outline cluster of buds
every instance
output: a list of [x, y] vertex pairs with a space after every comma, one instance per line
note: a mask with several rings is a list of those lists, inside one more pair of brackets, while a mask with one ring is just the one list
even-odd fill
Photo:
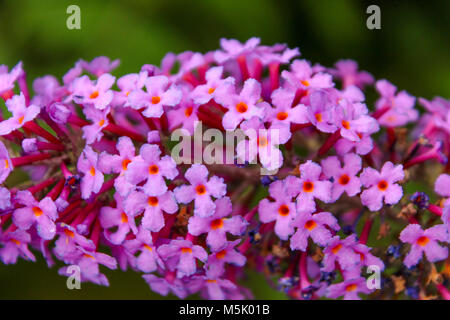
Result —
[[[162, 295], [173, 294], [182, 299], [194, 293], [210, 299], [252, 299], [252, 294], [243, 284], [250, 269], [265, 275], [269, 284], [294, 299], [341, 298], [450, 298], [448, 244], [450, 240], [450, 166], [446, 163], [450, 150], [450, 101], [436, 96], [433, 100], [417, 99], [424, 109], [419, 113], [415, 97], [384, 80], [376, 80], [351, 60], [341, 60], [331, 69], [299, 58], [300, 51], [283, 45], [263, 46], [256, 37], [244, 42], [221, 39], [221, 49], [203, 54], [188, 51], [180, 54], [166, 54], [159, 67], [147, 64], [138, 72], [117, 78], [110, 73], [120, 63], [101, 56], [89, 62], [80, 59], [63, 77], [62, 82], [50, 75], [34, 79], [31, 94], [21, 62], [11, 69], [0, 65], [0, 95], [5, 103], [0, 121], [0, 258], [4, 264], [15, 264], [19, 257], [33, 262], [38, 251], [50, 266], [57, 264], [61, 275], [67, 276], [69, 267], [75, 265], [80, 268], [81, 280], [103, 285], [110, 285], [101, 268], [139, 271], [152, 290]], [[191, 156], [191, 149], [210, 150], [212, 145], [189, 145], [181, 160], [174, 155], [173, 134], [181, 131], [184, 137], [194, 136], [200, 127], [224, 134], [242, 129], [243, 136], [237, 144], [231, 163], [218, 156], [219, 161], [202, 163]], [[379, 96], [373, 107], [366, 105], [364, 89], [373, 85]], [[368, 271], [379, 271], [382, 280], [379, 287], [368, 284]], [[425, 194], [421, 188], [434, 188], [435, 194]]]

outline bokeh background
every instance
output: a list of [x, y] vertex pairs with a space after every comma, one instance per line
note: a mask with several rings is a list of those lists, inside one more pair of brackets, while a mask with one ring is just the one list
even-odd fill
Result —
[[[243, 41], [253, 36], [261, 37], [263, 44], [286, 43], [291, 47], [299, 47], [303, 58], [331, 67], [338, 59], [349, 58], [357, 60], [361, 68], [370, 72], [377, 78], [385, 78], [414, 95], [429, 98], [438, 95], [450, 98], [450, 27], [448, 16], [450, 1], [400, 1], [317, 0], [295, 1], [267, 0], [124, 0], [120, 1], [34, 0], [0, 0], [0, 64], [14, 65], [22, 59], [30, 79], [52, 73], [60, 78], [80, 58], [88, 60], [100, 55], [121, 59], [121, 66], [113, 73], [118, 76], [131, 72], [137, 72], [144, 63], [158, 64], [167, 51], [177, 53], [187, 50], [204, 52], [218, 48], [220, 37], [235, 38]], [[82, 290], [68, 290], [65, 285], [66, 279], [58, 275], [56, 266], [50, 270], [40, 258], [37, 263], [21, 261], [13, 266], [0, 265], [0, 299], [72, 299], [76, 298], [125, 299], [157, 299], [162, 297], [152, 293], [138, 273], [105, 270], [111, 286], [106, 288], [90, 284], [82, 284]], [[262, 276], [250, 273], [246, 284], [252, 288], [257, 299], [284, 299], [285, 295], [269, 287]], [[366, 7], [371, 4], [378, 4], [381, 9], [381, 30], [367, 30], [366, 25]], [[81, 30], [68, 30], [66, 26], [67, 6], [77, 4], [81, 9]]]

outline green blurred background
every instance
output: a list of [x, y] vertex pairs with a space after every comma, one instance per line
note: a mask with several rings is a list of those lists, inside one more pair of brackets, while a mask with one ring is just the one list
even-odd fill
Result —
[[[0, 0], [0, 64], [14, 65], [21, 59], [31, 79], [48, 73], [60, 77], [80, 58], [87, 60], [102, 55], [121, 59], [121, 65], [113, 74], [118, 75], [138, 71], [144, 63], [158, 64], [163, 56], [169, 51], [177, 53], [187, 50], [204, 52], [218, 48], [220, 37], [235, 38], [243, 41], [253, 36], [261, 37], [263, 44], [286, 43], [291, 47], [299, 47], [303, 58], [329, 66], [339, 59], [350, 58], [357, 60], [361, 68], [370, 72], [377, 78], [385, 78], [414, 95], [430, 98], [436, 95], [450, 98], [450, 26], [448, 20], [450, 1], [399, 1], [316, 0], [300, 1], [258, 0], [151, 0], [147, 1], [129, 0], [118, 1], [34, 0]], [[81, 290], [67, 290], [65, 284], [66, 279], [58, 275], [56, 268], [48, 269], [44, 261], [40, 258], [37, 263], [21, 261], [15, 266], [0, 265], [0, 299], [33, 298], [51, 299], [78, 298], [95, 298], [150, 299], [159, 297], [151, 292], [139, 274], [132, 272], [107, 272], [111, 286], [106, 288], [84, 283]], [[281, 299], [284, 295], [269, 288], [261, 276], [250, 274], [247, 283], [254, 291], [256, 298]], [[66, 7], [75, 3], [81, 7], [81, 30], [67, 30], [66, 25]], [[371, 4], [378, 4], [381, 9], [381, 30], [367, 30], [366, 25], [366, 7]]]

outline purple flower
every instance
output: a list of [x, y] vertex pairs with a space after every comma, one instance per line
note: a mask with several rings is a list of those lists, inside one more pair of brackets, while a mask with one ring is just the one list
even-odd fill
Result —
[[88, 199], [92, 193], [98, 193], [104, 182], [104, 177], [102, 173], [98, 168], [98, 155], [90, 146], [86, 146], [79, 158], [77, 164], [77, 168], [79, 172], [84, 174], [83, 179], [82, 177], [80, 188], [81, 186], [82, 199]]
[[108, 107], [102, 110], [97, 109], [93, 107], [88, 106], [83, 109], [84, 114], [85, 114], [87, 119], [91, 120], [94, 123], [87, 125], [82, 128], [83, 132], [83, 137], [86, 141], [87, 144], [91, 144], [97, 141], [100, 141], [103, 136], [102, 130], [109, 124], [107, 117], [110, 111]]
[[102, 56], [100, 56], [95, 58], [90, 62], [89, 62], [82, 60], [80, 62], [80, 66], [87, 71], [92, 74], [98, 77], [99, 77], [105, 73], [109, 73], [110, 72], [119, 66], [120, 62], [118, 59], [111, 61], [108, 57]]
[[214, 214], [206, 218], [195, 216], [189, 217], [188, 230], [189, 233], [195, 236], [205, 233], [207, 233], [206, 241], [212, 251], [215, 252], [222, 250], [227, 244], [226, 233], [230, 233], [236, 236], [242, 235], [245, 230], [248, 223], [240, 216], [233, 216], [227, 219], [226, 217], [230, 215], [232, 211], [232, 204], [230, 198], [224, 197], [215, 201], [216, 208]]
[[2, 141], [0, 141], [0, 183], [3, 183], [9, 175], [13, 168], [12, 162], [10, 158], [9, 153]]
[[227, 241], [225, 245], [222, 250], [216, 252], [209, 255], [205, 268], [211, 273], [215, 273], [219, 276], [222, 275], [225, 270], [225, 263], [231, 264], [240, 267], [244, 266], [246, 261], [246, 257], [234, 248], [242, 241], [238, 239], [234, 241]]
[[199, 105], [192, 100], [189, 96], [190, 91], [191, 93], [191, 88], [187, 86], [181, 86], [180, 88], [183, 93], [183, 97], [178, 106], [172, 109], [167, 112], [167, 117], [169, 128], [169, 130], [173, 130], [181, 125], [181, 128], [187, 130], [191, 136], [193, 134], [195, 129], [195, 125], [198, 120], [197, 112], [198, 112]]
[[0, 65], [0, 96], [7, 98], [9, 98], [9, 96], [8, 92], [10, 92], [14, 87], [14, 85], [18, 78], [23, 74], [22, 63], [23, 62], [19, 62], [9, 73], [8, 71], [8, 67], [4, 65]]
[[223, 38], [220, 40], [220, 44], [223, 50], [219, 50], [215, 51], [214, 55], [214, 59], [220, 64], [224, 63], [231, 59], [235, 59], [239, 57], [250, 53], [254, 53], [260, 42], [260, 38], [253, 37], [248, 40], [243, 44], [238, 41], [234, 39], [227, 39]]
[[394, 166], [393, 162], [386, 162], [383, 166], [380, 172], [370, 167], [366, 167], [361, 174], [360, 177], [362, 183], [367, 189], [362, 192], [361, 197], [362, 204], [368, 207], [372, 211], [380, 210], [383, 204], [383, 199], [386, 204], [393, 205], [400, 201], [403, 194], [402, 187], [394, 183], [401, 180], [404, 178], [403, 166], [401, 165]]
[[[119, 194], [115, 194], [114, 198], [116, 201], [116, 208], [105, 206], [100, 209], [100, 222], [103, 229], [104, 227], [104, 232], [105, 238], [113, 244], [118, 245], [122, 243], [131, 229], [134, 234], [138, 233], [135, 221], [135, 215], [127, 214], [124, 209], [123, 199]], [[114, 228], [115, 230], [113, 233], [110, 229]]]
[[435, 262], [443, 260], [448, 257], [448, 248], [439, 245], [437, 241], [448, 242], [448, 237], [447, 228], [442, 224], [423, 230], [419, 224], [410, 224], [401, 232], [399, 238], [402, 242], [411, 244], [411, 249], [404, 260], [404, 264], [409, 268], [417, 264], [422, 258], [424, 252], [430, 262]]
[[135, 149], [134, 145], [132, 141], [129, 137], [121, 136], [117, 141], [116, 148], [119, 153], [118, 155], [112, 155], [105, 152], [101, 152], [98, 162], [98, 166], [101, 171], [106, 174], [117, 173], [120, 175], [115, 179], [114, 185], [116, 190], [121, 196], [126, 197], [131, 191], [135, 186], [127, 180], [125, 176], [126, 171], [128, 170], [128, 166], [132, 161], [135, 157]]
[[129, 94], [129, 103], [134, 109], [146, 108], [142, 113], [145, 117], [153, 117], [160, 118], [164, 111], [162, 106], [169, 106], [173, 107], [179, 103], [182, 97], [182, 92], [175, 85], [169, 86], [169, 79], [165, 76], [160, 75], [147, 78], [145, 81], [146, 92], [141, 89], [133, 91]]
[[238, 287], [228, 279], [220, 279], [213, 274], [207, 274], [203, 276], [194, 276], [189, 284], [190, 291], [195, 292], [202, 290], [207, 298], [213, 300], [226, 300], [226, 291], [230, 290], [234, 290]]
[[334, 86], [331, 75], [326, 73], [320, 72], [314, 74], [314, 71], [310, 63], [306, 60], [294, 60], [291, 65], [291, 71], [284, 70], [281, 74], [282, 78], [286, 79], [288, 84], [292, 87], [296, 89], [300, 89], [310, 91], [317, 89], [326, 88], [330, 88]]
[[442, 217], [441, 215], [441, 220], [442, 220], [447, 229], [448, 238], [447, 241], [448, 242], [450, 243], [450, 205], [448, 205], [444, 207]]
[[20, 92], [20, 95], [16, 95], [9, 99], [5, 102], [7, 109], [12, 113], [12, 117], [6, 120], [0, 122], [0, 135], [5, 135], [11, 133], [11, 132], [20, 128], [26, 123], [34, 119], [40, 112], [40, 108], [35, 105], [26, 106], [24, 94]]
[[345, 280], [340, 283], [330, 285], [327, 289], [327, 297], [332, 299], [336, 299], [342, 296], [344, 300], [361, 300], [358, 293], [368, 294], [372, 292], [372, 290], [368, 288], [365, 278], [361, 277], [357, 277], [357, 278]]
[[331, 133], [336, 132], [337, 128], [334, 122], [334, 113], [335, 106], [331, 104], [330, 100], [325, 91], [321, 90], [311, 92], [310, 99], [310, 105], [307, 109], [308, 111], [307, 115], [309, 122], [315, 126], [319, 130], [323, 132]]
[[[135, 260], [136, 267], [141, 271], [147, 273], [156, 271], [159, 267], [164, 268], [163, 262], [159, 256], [155, 247], [152, 242], [152, 238], [150, 232], [141, 228], [140, 229], [136, 236], [136, 239], [126, 240], [123, 245], [129, 253], [136, 257]], [[136, 256], [136, 255], [140, 250], [140, 253]]]
[[135, 73], [125, 75], [117, 80], [117, 85], [120, 91], [114, 93], [114, 98], [112, 104], [119, 107], [119, 106], [130, 107], [129, 99], [128, 98], [130, 93], [137, 90], [141, 90], [145, 83], [145, 81], [148, 77], [148, 73], [145, 71], [141, 71], [139, 74]]
[[435, 182], [435, 184], [434, 189], [436, 193], [448, 199], [445, 201], [445, 205], [450, 205], [450, 175], [448, 174], [443, 174], [439, 175]]
[[365, 104], [357, 102], [358, 103], [351, 103], [346, 100], [342, 100], [338, 105], [335, 110], [335, 123], [340, 129], [340, 133], [342, 137], [347, 139], [351, 141], [359, 141], [361, 133], [372, 133], [378, 131], [379, 127], [377, 121], [373, 118], [368, 115], [368, 110]]
[[227, 85], [234, 85], [234, 78], [230, 77], [222, 79], [223, 70], [223, 66], [217, 66], [209, 69], [206, 73], [206, 84], [195, 87], [190, 94], [191, 99], [197, 104], [201, 105], [206, 103], [215, 98], [216, 92], [217, 89], [222, 90], [220, 88]]
[[298, 211], [313, 212], [315, 211], [316, 207], [314, 199], [316, 198], [327, 203], [331, 201], [331, 193], [332, 183], [329, 181], [321, 180], [320, 178], [322, 170], [321, 166], [310, 160], [300, 166], [300, 179], [293, 179], [296, 188], [299, 193], [297, 200], [297, 207]]
[[179, 239], [171, 240], [169, 244], [164, 244], [158, 247], [158, 253], [162, 259], [166, 262], [167, 267], [172, 271], [176, 269], [178, 278], [182, 278], [184, 276], [189, 276], [195, 273], [197, 269], [196, 263], [196, 259], [205, 262], [208, 256], [207, 252], [199, 245], [193, 245], [191, 241]]
[[352, 248], [356, 254], [359, 254], [360, 258], [360, 262], [362, 266], [377, 266], [381, 269], [379, 270], [384, 270], [385, 266], [381, 259], [377, 257], [376, 257], [370, 253], [371, 248], [364, 244], [360, 243], [355, 243], [352, 247]]
[[3, 246], [0, 250], [0, 258], [4, 264], [15, 264], [19, 256], [27, 260], [36, 261], [35, 256], [29, 251], [28, 246], [31, 241], [31, 236], [25, 231], [19, 229], [13, 232], [6, 232], [0, 236], [0, 240]]
[[339, 155], [343, 155], [349, 152], [351, 152], [354, 148], [354, 152], [360, 155], [365, 155], [372, 151], [373, 147], [373, 142], [370, 136], [373, 132], [361, 133], [357, 133], [359, 140], [357, 141], [351, 141], [347, 139], [343, 138], [338, 140], [335, 145], [336, 150]]
[[16, 196], [15, 199], [17, 203], [23, 205], [24, 207], [16, 209], [13, 214], [13, 220], [15, 225], [22, 230], [28, 230], [31, 226], [36, 224], [38, 233], [40, 237], [46, 240], [52, 240], [56, 232], [56, 227], [54, 222], [58, 216], [56, 206], [52, 199], [48, 197], [46, 197], [39, 202], [35, 200], [32, 194], [28, 191], [19, 191]]
[[170, 292], [176, 295], [178, 298], [183, 299], [189, 294], [186, 289], [185, 284], [182, 279], [176, 278], [167, 279], [165, 278], [160, 278], [152, 274], [144, 274], [143, 277], [153, 291], [165, 296]]
[[147, 230], [154, 232], [158, 232], [164, 227], [165, 223], [163, 213], [164, 212], [171, 214], [175, 213], [179, 209], [172, 192], [168, 191], [158, 196], [147, 196], [145, 193], [137, 191], [132, 191], [125, 201], [124, 207], [126, 212], [131, 215], [135, 216], [139, 214], [144, 210], [144, 215], [141, 221], [141, 226]]
[[7, 210], [12, 208], [11, 199], [11, 195], [10, 191], [6, 188], [0, 187], [0, 211]]
[[308, 244], [308, 238], [311, 237], [313, 241], [321, 246], [326, 246], [333, 236], [327, 227], [337, 231], [340, 229], [337, 219], [329, 212], [322, 212], [313, 214], [306, 212], [300, 212], [292, 225], [298, 228], [290, 240], [290, 246], [292, 250], [298, 250], [305, 251]]
[[161, 151], [158, 145], [148, 144], [144, 144], [140, 149], [140, 155], [133, 160], [128, 166], [128, 168], [125, 173], [125, 178], [131, 183], [136, 185], [143, 181], [146, 181], [142, 188], [147, 196], [157, 196], [167, 192], [167, 186], [164, 178], [173, 179], [179, 174], [175, 163], [171, 157], [167, 155], [160, 158]]
[[115, 81], [115, 77], [109, 74], [103, 74], [94, 82], [91, 81], [87, 75], [83, 76], [79, 78], [75, 79], [71, 86], [72, 92], [72, 96], [75, 102], [87, 106], [92, 106], [98, 109], [102, 110], [106, 108], [111, 102], [114, 95], [112, 90], [110, 90]]
[[60, 259], [66, 263], [72, 263], [75, 258], [79, 253], [79, 247], [83, 248], [90, 251], [95, 250], [95, 245], [93, 241], [79, 234], [79, 232], [73, 227], [64, 223], [58, 223], [56, 227], [56, 234], [58, 238], [55, 242], [55, 247], [53, 251], [56, 256]]
[[324, 255], [323, 260], [323, 271], [330, 272], [335, 270], [335, 265], [337, 261], [343, 270], [348, 270], [352, 269], [357, 266], [360, 262], [360, 255], [354, 252], [353, 247], [355, 245], [356, 241], [355, 242], [356, 236], [352, 235], [342, 240], [339, 236], [335, 236], [328, 242], [326, 247], [323, 251]]
[[335, 64], [336, 70], [329, 70], [333, 75], [341, 79], [343, 84], [343, 87], [346, 88], [352, 85], [354, 85], [362, 89], [364, 86], [372, 84], [374, 80], [373, 76], [369, 73], [365, 71], [358, 71], [358, 65], [356, 61], [350, 60], [340, 60]]
[[393, 127], [402, 126], [412, 121], [416, 121], [419, 115], [418, 111], [414, 109], [415, 102], [415, 98], [407, 93], [406, 91], [402, 91], [396, 94], [395, 93], [397, 89], [396, 87], [386, 80], [380, 80], [376, 82], [376, 88], [382, 97], [376, 102], [376, 108], [379, 109], [389, 108], [387, 112], [382, 115], [378, 120], [379, 124], [389, 127]]
[[344, 154], [343, 161], [343, 168], [337, 156], [331, 156], [321, 161], [321, 165], [325, 176], [333, 179], [333, 184], [331, 196], [331, 201], [336, 201], [341, 196], [344, 191], [350, 196], [354, 196], [360, 192], [361, 188], [361, 184], [360, 180], [357, 176], [358, 172], [361, 170], [362, 164], [361, 158], [357, 155], [352, 153]]
[[186, 204], [192, 202], [190, 201], [195, 200], [194, 214], [202, 218], [208, 217], [214, 214], [216, 207], [211, 197], [218, 199], [222, 198], [226, 193], [226, 186], [222, 178], [213, 175], [208, 181], [208, 170], [204, 165], [194, 164], [186, 171], [185, 176], [190, 185], [183, 185], [178, 187], [173, 191], [178, 202]]
[[282, 181], [276, 181], [270, 184], [269, 189], [269, 195], [276, 201], [272, 202], [267, 199], [264, 199], [260, 201], [258, 209], [260, 221], [264, 223], [275, 221], [275, 233], [283, 240], [287, 240], [290, 235], [294, 233], [294, 229], [291, 222], [296, 218], [297, 212], [295, 202], [291, 199], [296, 195], [292, 190], [288, 189], [289, 179], [286, 179]]
[[217, 102], [227, 108], [228, 110], [223, 117], [222, 121], [223, 127], [227, 130], [234, 130], [243, 120], [247, 120], [253, 117], [263, 118], [265, 109], [269, 105], [265, 102], [259, 102], [261, 94], [261, 86], [259, 82], [254, 79], [249, 79], [245, 81], [244, 86], [239, 95], [235, 93], [234, 85], [223, 86], [219, 91], [218, 89], [215, 99]]

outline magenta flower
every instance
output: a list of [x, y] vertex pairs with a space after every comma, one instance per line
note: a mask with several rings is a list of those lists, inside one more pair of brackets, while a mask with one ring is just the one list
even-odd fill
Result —
[[373, 143], [372, 139], [370, 135], [378, 130], [374, 130], [373, 132], [361, 133], [357, 133], [359, 140], [355, 141], [351, 141], [345, 138], [340, 139], [336, 142], [335, 147], [336, 150], [339, 155], [343, 155], [349, 152], [354, 152], [360, 155], [365, 155], [372, 151], [373, 147]]
[[410, 224], [401, 232], [399, 238], [402, 242], [411, 244], [411, 249], [404, 260], [404, 264], [409, 268], [417, 264], [421, 260], [424, 252], [429, 262], [435, 262], [443, 260], [448, 257], [448, 248], [439, 245], [437, 241], [448, 242], [448, 237], [447, 228], [442, 224], [423, 230], [419, 224]]
[[[139, 270], [147, 273], [156, 271], [158, 268], [164, 268], [163, 262], [159, 256], [155, 247], [152, 242], [152, 238], [150, 232], [141, 228], [137, 234], [135, 239], [125, 241], [124, 246], [128, 252], [130, 252], [133, 256], [136, 256], [135, 261], [135, 265], [137, 268]], [[135, 255], [140, 252], [137, 256]]]
[[234, 290], [238, 287], [228, 279], [221, 279], [213, 274], [207, 274], [203, 276], [194, 276], [188, 286], [192, 292], [203, 291], [203, 295], [209, 299], [214, 300], [226, 300], [226, 292], [229, 290]]
[[46, 240], [50, 240], [54, 238], [56, 231], [56, 227], [54, 222], [58, 216], [56, 206], [52, 199], [48, 197], [46, 197], [39, 202], [35, 200], [32, 194], [28, 191], [19, 191], [14, 199], [18, 202], [17, 203], [24, 206], [15, 210], [13, 214], [13, 220], [15, 225], [22, 230], [28, 230], [31, 226], [35, 225], [38, 233], [40, 237]]
[[340, 227], [336, 218], [330, 212], [322, 212], [314, 214], [306, 212], [300, 212], [293, 223], [293, 226], [298, 228], [290, 240], [290, 246], [292, 250], [297, 250], [306, 251], [309, 236], [316, 243], [321, 246], [326, 246], [333, 236], [329, 229], [327, 227], [336, 231], [340, 230]]
[[110, 111], [108, 107], [102, 110], [97, 109], [93, 107], [86, 107], [83, 111], [86, 116], [86, 118], [92, 121], [92, 124], [84, 126], [82, 129], [83, 131], [83, 137], [86, 141], [87, 144], [91, 144], [95, 142], [100, 141], [103, 136], [102, 130], [109, 124], [107, 117]]
[[354, 252], [353, 247], [355, 245], [356, 235], [352, 235], [342, 240], [339, 236], [334, 236], [327, 244], [327, 245], [323, 251], [324, 255], [323, 260], [323, 271], [330, 272], [335, 270], [336, 265], [337, 261], [343, 270], [348, 270], [352, 269], [358, 265], [361, 260], [360, 255]]
[[164, 178], [173, 179], [179, 174], [174, 161], [169, 155], [164, 156], [160, 158], [161, 151], [157, 145], [149, 144], [143, 144], [140, 150], [140, 155], [137, 157], [129, 164], [125, 174], [126, 179], [131, 183], [137, 185], [143, 181], [147, 182], [141, 187], [148, 196], [157, 196], [167, 192], [167, 186]]
[[0, 135], [5, 135], [11, 133], [11, 132], [20, 128], [26, 123], [35, 119], [40, 112], [40, 108], [35, 105], [26, 106], [24, 94], [20, 92], [20, 95], [16, 95], [11, 98], [5, 102], [7, 109], [12, 113], [12, 117], [6, 120], [0, 122]]
[[188, 293], [185, 287], [185, 283], [181, 279], [177, 278], [168, 279], [164, 278], [160, 278], [152, 274], [144, 274], [143, 277], [150, 287], [152, 291], [159, 293], [160, 295], [167, 296], [171, 292], [177, 296], [178, 298], [183, 299], [188, 295]]
[[95, 245], [92, 240], [88, 239], [82, 235], [73, 227], [64, 223], [58, 223], [56, 226], [56, 235], [57, 239], [55, 242], [55, 247], [53, 250], [54, 254], [60, 259], [66, 263], [71, 263], [75, 256], [79, 255], [79, 247], [83, 248], [90, 251], [95, 250]]
[[0, 210], [5, 210], [5, 211], [11, 208], [12, 208], [11, 199], [11, 195], [10, 191], [6, 188], [0, 187]]
[[331, 75], [323, 72], [314, 73], [314, 71], [310, 63], [306, 60], [294, 60], [291, 65], [290, 71], [282, 71], [281, 75], [287, 82], [290, 86], [296, 89], [300, 89], [310, 91], [323, 88], [330, 88], [334, 86]]
[[169, 86], [169, 79], [165, 76], [160, 75], [146, 78], [144, 85], [147, 91], [140, 89], [131, 92], [128, 97], [130, 106], [136, 109], [146, 108], [142, 113], [146, 117], [153, 117], [160, 118], [164, 111], [162, 106], [168, 106], [172, 107], [178, 104], [182, 97], [182, 92], [175, 85]]
[[371, 85], [374, 81], [374, 77], [369, 73], [365, 71], [358, 71], [358, 65], [356, 61], [352, 60], [340, 60], [335, 64], [336, 70], [329, 70], [333, 75], [342, 80], [343, 86], [345, 88], [354, 85], [360, 88], [364, 88], [367, 85]]
[[368, 294], [372, 292], [372, 290], [368, 288], [365, 278], [361, 277], [357, 277], [357, 278], [345, 280], [340, 283], [330, 285], [327, 289], [327, 297], [332, 299], [336, 299], [342, 296], [344, 300], [361, 300], [358, 293]]
[[213, 202], [212, 197], [219, 199], [223, 197], [226, 193], [226, 186], [223, 181], [223, 179], [213, 175], [208, 181], [208, 170], [204, 165], [194, 164], [186, 171], [185, 176], [186, 179], [191, 185], [183, 185], [178, 187], [173, 191], [178, 202], [186, 204], [194, 200], [195, 201], [194, 214], [202, 218], [211, 217], [214, 213], [217, 205]]
[[108, 57], [102, 56], [100, 56], [95, 58], [90, 62], [89, 62], [82, 60], [80, 62], [80, 66], [87, 71], [92, 74], [98, 77], [99, 77], [104, 74], [112, 71], [118, 67], [120, 63], [121, 62], [117, 59], [113, 61], [110, 61]]
[[337, 156], [331, 156], [321, 161], [322, 170], [325, 176], [333, 179], [333, 185], [331, 195], [331, 200], [336, 201], [345, 191], [348, 196], [354, 196], [360, 192], [361, 188], [361, 182], [357, 175], [360, 170], [361, 170], [362, 164], [361, 158], [357, 155], [352, 153], [344, 154], [343, 161], [343, 168]]
[[253, 117], [263, 118], [265, 110], [264, 109], [269, 107], [266, 102], [259, 102], [261, 95], [261, 86], [259, 82], [254, 79], [247, 79], [239, 95], [235, 93], [235, 89], [233, 85], [224, 86], [217, 91], [215, 98], [217, 102], [227, 108], [228, 110], [223, 117], [222, 121], [223, 127], [227, 130], [233, 130], [244, 120], [248, 120]]
[[99, 157], [98, 164], [100, 171], [106, 174], [117, 173], [120, 175], [115, 179], [114, 185], [117, 191], [121, 196], [125, 197], [130, 193], [135, 186], [127, 180], [125, 176], [126, 171], [128, 170], [128, 166], [132, 161], [135, 157], [135, 149], [134, 145], [132, 141], [129, 137], [121, 136], [117, 141], [116, 148], [119, 153], [114, 155], [102, 152]]
[[316, 198], [327, 203], [331, 201], [332, 184], [330, 181], [322, 180], [320, 178], [322, 171], [321, 166], [310, 160], [300, 166], [300, 179], [296, 179], [294, 180], [299, 194], [297, 198], [297, 211], [314, 212], [316, 208], [314, 199]]
[[389, 110], [378, 119], [379, 124], [389, 127], [393, 127], [402, 126], [412, 121], [416, 121], [418, 117], [418, 111], [414, 109], [415, 102], [415, 98], [407, 93], [406, 91], [402, 91], [396, 94], [395, 93], [397, 89], [396, 87], [386, 80], [380, 80], [376, 82], [376, 88], [382, 97], [376, 102], [376, 107], [378, 110], [386, 108]]
[[164, 244], [158, 247], [158, 253], [165, 262], [170, 271], [177, 270], [177, 277], [180, 278], [194, 274], [197, 268], [196, 265], [196, 259], [205, 262], [208, 256], [207, 252], [199, 245], [193, 245], [191, 241], [179, 239], [171, 240], [169, 244]]
[[22, 62], [19, 62], [12, 70], [8, 72], [8, 67], [4, 65], [0, 65], [0, 96], [5, 98], [5, 100], [9, 98], [12, 93], [12, 89], [13, 89], [17, 80], [23, 73], [24, 72], [22, 68]]
[[104, 177], [102, 172], [98, 168], [98, 155], [90, 146], [86, 146], [79, 158], [77, 164], [77, 168], [79, 172], [84, 174], [81, 181], [81, 191], [83, 199], [88, 199], [92, 193], [96, 193], [100, 191], [104, 181]]
[[168, 125], [170, 130], [180, 127], [185, 130], [187, 130], [190, 135], [194, 135], [195, 125], [198, 120], [198, 116], [197, 116], [199, 105], [192, 100], [189, 96], [191, 88], [187, 86], [181, 86], [180, 88], [183, 93], [183, 97], [177, 107], [173, 108], [167, 112]]
[[292, 198], [296, 195], [292, 190], [288, 188], [289, 180], [288, 178], [283, 181], [276, 181], [270, 184], [269, 190], [269, 194], [275, 201], [273, 202], [266, 199], [261, 200], [259, 204], [258, 211], [261, 222], [267, 223], [275, 221], [275, 232], [278, 237], [283, 240], [287, 240], [290, 235], [294, 233], [294, 229], [291, 222], [297, 217], [297, 211], [295, 203]]
[[118, 107], [122, 106], [129, 107], [130, 105], [128, 97], [131, 92], [142, 89], [145, 83], [145, 81], [148, 77], [148, 73], [145, 71], [141, 71], [139, 74], [137, 73], [128, 74], [122, 77], [117, 80], [117, 85], [120, 91], [114, 91], [114, 98], [112, 104]]
[[384, 270], [385, 266], [383, 262], [380, 258], [376, 257], [370, 252], [371, 248], [364, 244], [360, 243], [356, 243], [352, 245], [352, 248], [356, 254], [359, 254], [360, 258], [360, 264], [363, 266], [378, 266], [382, 272]]
[[244, 266], [246, 261], [246, 257], [235, 249], [235, 246], [239, 245], [240, 239], [233, 241], [227, 241], [226, 245], [224, 246], [222, 250], [216, 252], [209, 255], [207, 262], [205, 267], [211, 274], [214, 273], [218, 276], [222, 275], [225, 270], [225, 264], [227, 263], [236, 266], [240, 267]]
[[9, 153], [2, 141], [0, 141], [0, 183], [3, 183], [9, 175], [13, 168], [12, 162], [10, 158]]
[[157, 196], [147, 196], [145, 193], [137, 191], [132, 191], [128, 196], [124, 204], [125, 212], [133, 216], [137, 216], [144, 210], [144, 215], [141, 221], [141, 226], [147, 230], [154, 232], [158, 232], [164, 227], [165, 223], [163, 213], [173, 214], [178, 210], [178, 206], [175, 200], [173, 193], [169, 191]]
[[207, 243], [212, 251], [215, 252], [222, 250], [227, 244], [226, 233], [230, 233], [233, 235], [238, 236], [242, 235], [245, 230], [248, 223], [240, 216], [234, 216], [227, 218], [232, 212], [232, 206], [230, 198], [224, 197], [215, 201], [216, 208], [213, 215], [206, 218], [198, 216], [193, 216], [189, 218], [188, 229], [189, 233], [195, 236], [205, 233], [207, 233], [206, 243]]
[[308, 111], [307, 115], [309, 122], [315, 126], [319, 130], [323, 132], [332, 133], [336, 131], [337, 127], [334, 122], [334, 113], [335, 106], [330, 102], [328, 97], [326, 93], [322, 90], [318, 90], [311, 93], [310, 98], [310, 105], [307, 109]]
[[[137, 233], [137, 229], [134, 215], [127, 214], [125, 211], [122, 197], [118, 193], [114, 197], [116, 204], [116, 208], [105, 206], [101, 208], [99, 217], [101, 225], [104, 229], [104, 235], [106, 239], [112, 243], [117, 245], [122, 243], [125, 239], [130, 230], [135, 234]], [[114, 232], [109, 230], [114, 228]]]
[[208, 70], [205, 77], [206, 79], [206, 84], [197, 86], [190, 94], [191, 99], [197, 104], [201, 105], [206, 103], [215, 98], [216, 90], [220, 91], [223, 86], [234, 85], [234, 78], [230, 77], [222, 80], [223, 69], [222, 65], [217, 67], [214, 67]]
[[383, 204], [383, 199], [386, 204], [392, 205], [399, 202], [403, 194], [403, 188], [394, 182], [401, 181], [404, 177], [403, 165], [394, 166], [393, 162], [386, 162], [383, 166], [380, 172], [370, 167], [366, 167], [360, 175], [360, 179], [362, 183], [367, 189], [362, 192], [361, 197], [362, 204], [368, 207], [372, 211], [380, 210]]
[[448, 234], [447, 242], [450, 243], [450, 205], [448, 205], [444, 207], [442, 217], [441, 215], [441, 220], [442, 220], [447, 229], [447, 236]]
[[234, 39], [227, 39], [223, 38], [220, 40], [220, 44], [223, 50], [219, 50], [215, 51], [214, 55], [214, 59], [220, 64], [224, 63], [231, 59], [235, 59], [241, 56], [247, 55], [251, 53], [254, 53], [260, 42], [260, 38], [253, 37], [248, 40], [243, 44], [238, 41]]
[[82, 105], [94, 107], [101, 110], [105, 109], [111, 102], [114, 95], [112, 90], [109, 89], [113, 86], [116, 78], [109, 74], [103, 74], [94, 82], [91, 81], [88, 76], [82, 76], [74, 80], [71, 86], [73, 100], [77, 103]]
[[3, 246], [0, 250], [0, 258], [4, 264], [15, 264], [20, 256], [25, 260], [36, 261], [35, 257], [28, 247], [31, 241], [31, 236], [25, 231], [19, 229], [13, 232], [3, 233], [5, 234], [0, 234], [0, 238]]

